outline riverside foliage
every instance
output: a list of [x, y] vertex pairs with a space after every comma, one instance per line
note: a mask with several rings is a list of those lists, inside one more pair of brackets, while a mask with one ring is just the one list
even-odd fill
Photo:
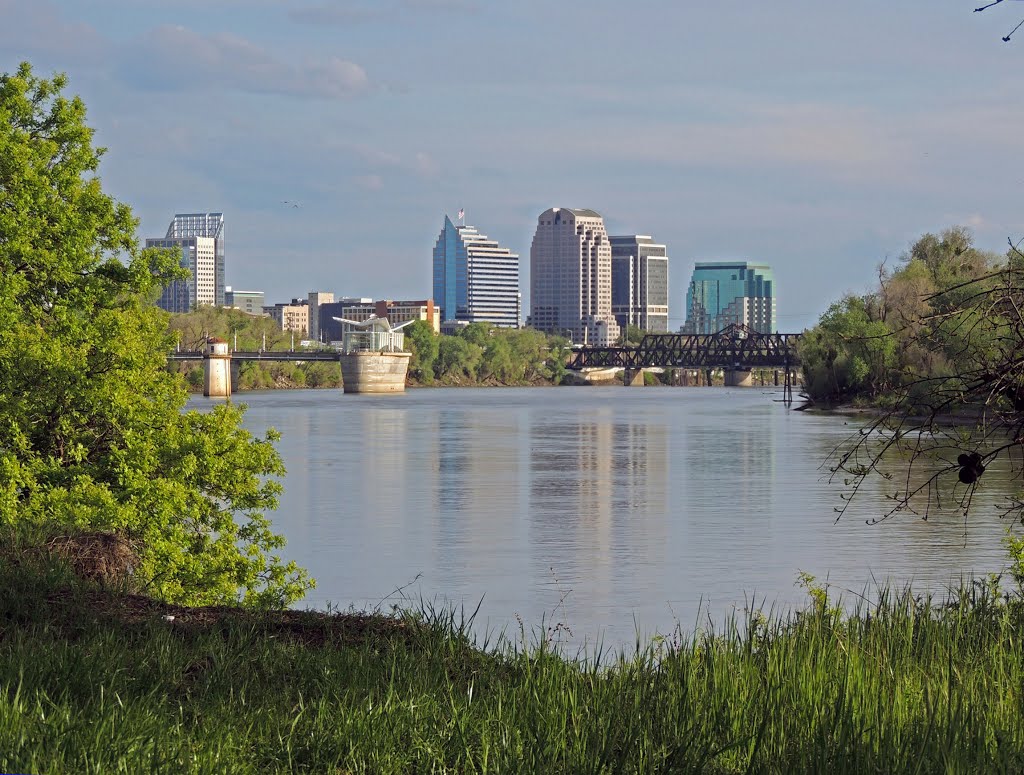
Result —
[[273, 532], [264, 512], [276, 507], [283, 465], [273, 445], [274, 431], [258, 439], [241, 427], [242, 409], [221, 404], [208, 413], [182, 412], [188, 396], [181, 378], [166, 370], [166, 353], [173, 347], [166, 316], [152, 304], [162, 285], [180, 274], [175, 257], [158, 251], [139, 251], [132, 210], [103, 193], [97, 173], [102, 149], [94, 148], [81, 99], [64, 97], [65, 77], [38, 78], [27, 63], [15, 73], [0, 76], [0, 525], [8, 536], [102, 532], [115, 535], [137, 554], [132, 576], [140, 589], [170, 600], [192, 603], [282, 604], [300, 597], [310, 583], [304, 572], [274, 555], [284, 540]]
[[[864, 402], [882, 410], [872, 422], [836, 449], [829, 461], [832, 473], [850, 485], [846, 505], [868, 478], [879, 477], [894, 482], [888, 516], [905, 511], [926, 515], [941, 502], [940, 478], [960, 483], [952, 499], [967, 516], [974, 491], [985, 471], [997, 458], [1006, 457], [1014, 477], [1024, 480], [1024, 255], [1013, 244], [1005, 257], [976, 250], [966, 229], [952, 228], [938, 236], [927, 234], [917, 241], [892, 272], [880, 270], [878, 290], [863, 296], [849, 296], [831, 306], [800, 344], [805, 389], [811, 399], [823, 402]], [[1024, 522], [1024, 497], [1009, 500], [1004, 511]]]
[[[546, 335], [534, 329], [505, 329], [478, 322], [471, 324], [452, 335], [437, 335], [426, 321], [417, 321], [404, 330], [406, 347], [412, 352], [409, 369], [409, 381], [420, 385], [514, 384], [559, 383], [566, 373], [565, 364], [569, 354], [568, 341], [562, 337]], [[287, 350], [293, 346], [292, 333], [284, 332], [271, 318], [250, 315], [237, 310], [202, 307], [189, 313], [170, 316], [170, 329], [183, 349], [201, 350], [207, 336], [221, 337], [240, 350]], [[242, 365], [238, 387], [243, 390], [275, 387], [281, 385], [300, 387], [338, 387], [341, 381], [340, 367], [335, 363], [267, 364], [247, 362]], [[202, 385], [202, 366], [191, 364], [181, 368], [193, 390]], [[304, 332], [295, 334], [295, 347]]]

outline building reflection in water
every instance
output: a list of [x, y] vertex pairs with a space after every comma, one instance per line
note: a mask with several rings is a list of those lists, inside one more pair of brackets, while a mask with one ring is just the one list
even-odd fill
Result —
[[523, 413], [514, 409], [468, 408], [454, 403], [431, 412], [420, 419], [433, 430], [435, 463], [432, 467], [434, 479], [426, 485], [428, 507], [422, 518], [435, 520], [436, 528], [425, 551], [431, 551], [431, 565], [439, 570], [438, 584], [447, 589], [457, 588], [469, 579], [489, 578], [487, 585], [473, 584], [472, 593], [476, 596], [499, 594], [522, 578], [517, 559], [523, 552], [521, 491], [524, 467], [519, 440], [524, 422]]
[[[531, 571], [543, 607], [555, 620], [563, 616], [571, 622], [577, 616], [606, 622], [622, 611], [611, 611], [612, 606], [650, 595], [638, 566], [663, 563], [668, 502], [666, 429], [655, 415], [617, 422], [614, 406], [605, 406], [584, 417], [578, 414], [571, 420], [554, 419], [539, 410], [532, 414], [529, 439], [530, 491], [529, 508]], [[586, 590], [577, 596], [574, 589]]]

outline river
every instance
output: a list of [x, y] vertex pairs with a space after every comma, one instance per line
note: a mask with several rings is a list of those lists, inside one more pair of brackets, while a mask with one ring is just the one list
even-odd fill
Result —
[[[249, 406], [245, 425], [257, 433], [273, 425], [282, 435], [279, 449], [288, 469], [281, 505], [272, 520], [289, 541], [284, 554], [309, 570], [319, 583], [305, 605], [388, 609], [394, 603], [481, 607], [475, 631], [536, 636], [549, 626], [564, 645], [632, 646], [637, 637], [693, 629], [752, 603], [781, 610], [806, 599], [796, 584], [799, 572], [810, 573], [850, 599], [882, 582], [913, 583], [916, 590], [941, 590], [951, 579], [1003, 569], [1005, 521], [995, 516], [996, 504], [1008, 491], [1005, 477], [987, 476], [967, 521], [956, 511], [932, 513], [927, 522], [907, 513], [873, 526], [864, 523], [887, 509], [881, 489], [870, 486], [836, 524], [841, 487], [829, 484], [822, 464], [831, 449], [857, 428], [857, 418], [792, 411], [779, 402], [780, 393], [762, 388], [557, 388], [413, 389], [403, 395], [361, 396], [326, 390], [252, 392], [235, 397]], [[210, 399], [195, 398], [191, 405], [202, 408]]]

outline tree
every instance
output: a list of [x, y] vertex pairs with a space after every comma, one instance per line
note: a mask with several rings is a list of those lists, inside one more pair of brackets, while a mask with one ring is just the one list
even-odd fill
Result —
[[[1012, 242], [1009, 254], [1001, 259], [975, 251], [965, 230], [949, 230], [939, 238], [925, 234], [904, 259], [904, 268], [890, 278], [883, 277], [881, 292], [871, 295], [876, 307], [889, 308], [886, 318], [894, 327], [890, 333], [870, 340], [891, 342], [895, 357], [893, 378], [884, 398], [888, 409], [834, 451], [829, 462], [834, 477], [842, 477], [851, 488], [839, 516], [867, 480], [877, 478], [892, 482], [890, 515], [906, 511], [926, 515], [948, 486], [966, 515], [976, 486], [988, 467], [998, 458], [1024, 454], [1024, 257]], [[903, 292], [911, 313], [899, 311], [891, 288], [901, 278], [926, 294], [916, 299]], [[830, 310], [800, 348], [813, 356], [833, 317]], [[846, 355], [868, 343], [855, 333], [844, 339], [834, 340], [837, 351]], [[1007, 512], [1024, 521], [1024, 502], [1018, 499], [1009, 503]], [[1024, 470], [1011, 459], [1011, 468], [1018, 477], [1024, 477]], [[804, 365], [813, 383], [816, 367]]]
[[175, 255], [139, 250], [132, 211], [103, 192], [96, 173], [103, 149], [94, 148], [81, 99], [64, 97], [65, 77], [38, 78], [26, 62], [13, 74], [0, 75], [0, 524], [13, 534], [33, 529], [62, 534], [96, 531], [115, 533], [137, 551], [134, 581], [140, 588], [173, 601], [194, 604], [238, 601], [253, 605], [281, 605], [297, 599], [313, 584], [304, 571], [272, 554], [285, 543], [271, 528], [265, 512], [276, 507], [283, 467], [272, 430], [259, 439], [241, 427], [243, 409], [226, 403], [207, 412], [183, 411], [188, 396], [182, 378], [166, 369], [166, 355], [173, 346], [165, 314], [151, 304], [163, 284], [180, 275]]
[[641, 342], [646, 332], [634, 324], [629, 324], [621, 331], [618, 344], [621, 346], [639, 345]]
[[432, 383], [434, 379], [434, 365], [439, 353], [439, 346], [438, 337], [430, 324], [423, 320], [418, 320], [411, 323], [405, 331], [405, 336], [413, 356], [410, 358], [409, 371], [411, 375], [420, 379], [423, 383], [428, 384]]
[[459, 336], [440, 336], [438, 343], [438, 357], [436, 363], [436, 376], [444, 378], [461, 377], [471, 377], [475, 374], [483, 352], [481, 347]]

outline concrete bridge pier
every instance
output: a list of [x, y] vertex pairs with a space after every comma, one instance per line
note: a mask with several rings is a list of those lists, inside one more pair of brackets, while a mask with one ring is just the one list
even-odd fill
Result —
[[725, 386], [738, 387], [751, 387], [753, 384], [752, 375], [752, 371], [748, 370], [733, 369], [724, 371]]
[[644, 373], [643, 369], [624, 369], [623, 374], [624, 386], [644, 386]]
[[232, 359], [228, 349], [228, 343], [221, 338], [209, 337], [203, 352], [204, 364], [204, 396], [211, 397], [230, 397], [232, 390]]
[[230, 372], [230, 393], [232, 394], [239, 390], [240, 369], [241, 361], [237, 359], [231, 359]]

